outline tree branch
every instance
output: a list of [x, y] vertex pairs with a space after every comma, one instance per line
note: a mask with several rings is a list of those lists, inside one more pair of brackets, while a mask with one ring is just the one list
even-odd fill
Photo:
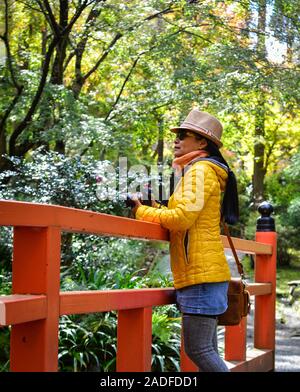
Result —
[[147, 52], [148, 51], [145, 51], [138, 55], [131, 67], [129, 72], [124, 80], [120, 90], [118, 94], [116, 99], [111, 108], [107, 114], [104, 121], [107, 121], [110, 115], [113, 110], [117, 105], [119, 101], [125, 87], [131, 75], [139, 60], [141, 56]]
[[42, 13], [41, 9], [36, 8], [29, 4], [25, 1], [20, 0], [16, 0], [16, 2], [18, 2], [24, 5], [25, 7], [26, 8], [27, 8], [40, 13], [41, 11]]
[[[75, 95], [78, 96], [81, 89], [87, 79], [98, 69], [100, 65], [105, 59], [118, 40], [125, 34], [118, 32], [112, 40], [107, 49], [104, 51], [102, 55], [96, 63], [85, 75], [81, 75], [81, 61], [84, 50], [87, 40], [80, 42], [85, 45], [81, 48], [79, 48], [80, 43], [77, 47], [79, 51], [70, 54], [65, 65], [65, 69], [70, 60], [74, 57], [75, 53], [77, 58], [76, 61], [76, 67], [75, 71], [76, 75], [76, 78], [73, 84], [72, 89]], [[139, 22], [130, 27], [127, 31], [132, 31], [137, 28], [141, 26], [145, 21], [149, 21], [162, 15], [169, 13], [174, 12], [174, 8], [171, 7], [173, 3], [172, 1], [167, 8], [163, 10], [150, 15]]]
[[46, 7], [46, 13], [51, 21], [51, 26], [55, 31], [53, 39], [48, 48], [42, 70], [42, 73], [38, 88], [30, 106], [24, 118], [18, 125], [14, 130], [10, 138], [9, 143], [9, 154], [14, 155], [16, 151], [16, 143], [17, 139], [30, 122], [39, 102], [43, 92], [46, 82], [49, 71], [50, 62], [55, 48], [61, 39], [70, 32], [73, 26], [83, 11], [88, 5], [92, 4], [95, 0], [91, 1], [85, 0], [78, 8], [68, 25], [60, 32], [56, 22], [50, 6], [48, 0], [43, 0], [44, 4], [42, 4], [40, 0], [38, 0], [41, 9], [45, 12], [43, 5]]
[[118, 32], [115, 36], [110, 43], [108, 47], [104, 52], [100, 58], [92, 68], [82, 77], [84, 82], [92, 73], [93, 73], [96, 71], [99, 66], [104, 60], [106, 58], [110, 51], [116, 43], [116, 42], [124, 35]]
[[10, 155], [14, 155], [16, 150], [16, 141], [18, 137], [28, 125], [31, 120], [34, 113], [39, 102], [45, 86], [49, 68], [51, 58], [58, 41], [58, 37], [54, 37], [52, 41], [49, 46], [45, 59], [43, 66], [42, 73], [39, 85], [30, 107], [26, 114], [24, 118], [15, 129], [12, 134], [9, 141], [9, 151]]
[[[86, 8], [95, 1], [100, 1], [98, 0], [92, 0], [89, 2], [86, 0], [81, 4], [81, 5], [76, 11], [66, 28], [61, 31], [61, 35], [68, 35], [70, 31], [71, 31], [73, 26], [76, 22], [84, 10]], [[105, 0], [99, 0], [102, 1], [107, 1]]]
[[44, 1], [38, 0], [37, 1], [37, 2], [46, 18], [47, 19], [50, 26], [55, 35], [55, 36], [59, 37], [60, 33], [59, 27], [51, 8], [50, 4], [49, 4], [48, 0], [42, 0]]
[[8, 35], [8, 31], [9, 29], [8, 25], [9, 21], [8, 10], [8, 0], [5, 0], [5, 30], [3, 36], [0, 37], [4, 42], [6, 48], [6, 52], [7, 56], [8, 66], [13, 84], [16, 89], [16, 94], [6, 110], [5, 111], [1, 119], [0, 126], [0, 139], [3, 140], [3, 136], [5, 131], [5, 124], [11, 112], [17, 103], [22, 93], [24, 86], [18, 83], [14, 71], [13, 64]]
[[274, 139], [271, 145], [266, 148], [266, 157], [264, 165], [264, 169], [267, 171], [270, 162], [270, 158], [272, 154], [274, 148], [278, 141], [278, 137], [277, 132], [280, 127], [285, 121], [286, 120], [285, 115], [288, 113], [286, 112], [284, 113], [283, 113], [281, 117], [281, 121], [276, 125], [275, 129], [272, 130], [274, 135]]
[[63, 68], [64, 72], [66, 70], [70, 62], [75, 55], [76, 54], [75, 49], [72, 53], [71, 51], [65, 62]]
[[158, 17], [162, 15], [163, 15], [174, 12], [174, 9], [171, 7], [172, 3], [172, 1], [170, 5], [170, 6], [165, 9], [161, 11], [151, 15], [145, 18], [144, 21], [148, 21]]
[[84, 82], [81, 71], [81, 66], [83, 54], [86, 47], [87, 42], [88, 38], [89, 29], [94, 26], [97, 19], [101, 12], [101, 9], [96, 10], [92, 8], [86, 20], [85, 25], [85, 30], [82, 35], [82, 37], [77, 46], [72, 53], [68, 57], [64, 67], [66, 67], [74, 55], [76, 55], [75, 68], [75, 79], [72, 90], [73, 90], [75, 96], [78, 95], [81, 89]]
[[[117, 105], [120, 99], [126, 85], [130, 77], [140, 58], [145, 54], [149, 52], [155, 48], [157, 46], [155, 45], [154, 45], [147, 50], [146, 50], [140, 53], [135, 60], [132, 65], [129, 72], [124, 80], [120, 90], [115, 101], [112, 106], [105, 118], [105, 121], [109, 119], [110, 115], [113, 110]], [[178, 30], [177, 32], [173, 33], [168, 36], [169, 37], [175, 34], [178, 34], [182, 31]], [[162, 105], [158, 107], [161, 107], [165, 105], [165, 104]]]
[[[129, 79], [141, 56], [149, 52], [157, 46], [158, 45], [153, 45], [152, 47], [147, 50], [144, 51], [138, 55], [125, 79], [122, 85], [115, 102], [114, 103], [105, 118], [105, 121], [107, 121], [114, 108], [115, 108], [120, 99], [120, 98]], [[94, 140], [91, 140], [91, 141], [87, 147], [81, 152], [80, 156], [83, 156], [87, 151], [90, 148], [94, 145]], [[178, 30], [178, 31], [171, 34], [166, 38], [168, 38], [175, 35], [180, 33], [181, 31], [182, 30]]]
[[0, 124], [0, 136], [4, 130], [5, 123], [11, 112], [17, 103], [22, 93], [24, 87], [23, 85], [17, 90], [17, 94], [14, 97], [12, 101], [4, 113], [4, 114], [2, 117]]
[[[123, 34], [118, 32], [100, 58], [92, 68], [86, 74], [81, 77], [81, 81], [82, 85], [83, 85], [85, 81], [89, 78], [89, 76], [97, 70], [100, 65], [105, 59], [109, 53], [112, 48], [116, 43], [123, 35]], [[174, 9], [170, 6], [174, 3], [172, 1], [169, 6], [165, 9], [161, 11], [155, 13], [145, 18], [140, 22], [128, 29], [128, 31], [131, 31], [135, 29], [141, 25], [146, 21], [149, 21], [162, 15], [169, 13], [174, 12]]]
[[18, 83], [14, 72], [13, 65], [12, 56], [11, 54], [9, 41], [8, 36], [8, 32], [9, 28], [8, 26], [9, 22], [8, 7], [8, 0], [4, 0], [5, 6], [5, 29], [4, 34], [0, 37], [3, 41], [5, 45], [6, 51], [7, 56], [8, 66], [13, 84], [17, 91], [19, 92], [23, 87]]
[[[50, 83], [55, 84], [63, 84], [63, 65], [66, 55], [66, 49], [68, 41], [68, 37], [61, 36], [59, 40], [56, 48], [56, 52], [52, 66], [52, 70], [51, 74]], [[58, 24], [59, 30], [63, 30], [68, 24], [69, 5], [68, 0], [60, 0], [59, 20]]]

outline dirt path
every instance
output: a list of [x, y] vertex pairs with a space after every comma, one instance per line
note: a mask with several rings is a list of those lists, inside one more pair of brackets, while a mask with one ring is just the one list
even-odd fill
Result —
[[286, 299], [282, 299], [277, 305], [276, 314], [276, 340], [275, 363], [275, 370], [278, 372], [300, 372], [300, 300], [298, 300], [291, 306], [288, 304]]
[[[292, 306], [288, 305], [286, 300], [282, 300], [277, 306], [276, 313], [276, 332], [275, 341], [276, 345], [275, 354], [275, 372], [300, 372], [300, 301]], [[253, 316], [254, 310], [252, 306], [251, 312], [247, 319], [247, 349], [253, 348], [254, 317]], [[219, 347], [221, 355], [224, 355], [224, 327], [219, 327], [218, 335]]]

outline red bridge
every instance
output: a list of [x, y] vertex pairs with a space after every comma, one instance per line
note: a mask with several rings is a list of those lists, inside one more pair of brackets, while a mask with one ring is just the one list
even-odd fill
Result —
[[[117, 371], [151, 371], [152, 307], [174, 303], [174, 289], [170, 288], [69, 292], [60, 292], [60, 264], [61, 236], [62, 232], [71, 232], [162, 241], [168, 241], [168, 232], [156, 224], [89, 211], [57, 206], [11, 201], [0, 201], [0, 226], [14, 226], [14, 240], [12, 270], [12, 295], [0, 296], [0, 326], [11, 326], [10, 361], [12, 371], [58, 371], [58, 333], [59, 319], [60, 315], [111, 311], [118, 310], [117, 355]], [[237, 326], [225, 327], [225, 358], [231, 371], [270, 371], [274, 369], [275, 333], [276, 267], [276, 233], [272, 231], [258, 231], [256, 235], [256, 242], [233, 237], [234, 245], [238, 251], [255, 255], [255, 282], [248, 285], [249, 294], [255, 296], [254, 327], [254, 348], [246, 351], [247, 317]], [[186, 356], [182, 344], [181, 351], [181, 371], [196, 371], [196, 367]], [[221, 237], [225, 248], [229, 248], [227, 237]]]

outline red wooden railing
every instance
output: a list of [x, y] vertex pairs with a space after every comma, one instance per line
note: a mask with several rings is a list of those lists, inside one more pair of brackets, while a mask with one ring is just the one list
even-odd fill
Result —
[[[11, 201], [0, 201], [0, 226], [14, 226], [14, 240], [12, 270], [12, 295], [0, 296], [0, 325], [4, 326], [11, 325], [10, 362], [12, 371], [58, 371], [58, 329], [60, 315], [111, 311], [118, 310], [117, 349], [117, 371], [151, 371], [152, 307], [174, 303], [174, 290], [170, 288], [72, 292], [60, 292], [60, 252], [62, 231], [162, 241], [168, 241], [168, 232], [156, 224], [82, 210], [57, 206]], [[276, 242], [276, 232], [259, 232], [255, 241], [233, 238], [237, 250], [249, 254], [256, 254], [255, 273], [255, 283], [249, 284], [248, 288], [251, 294], [255, 296], [254, 349], [246, 351], [246, 333], [247, 321], [245, 317], [239, 326], [226, 327], [225, 336], [225, 358], [232, 371], [269, 371], [274, 369], [275, 329]], [[186, 355], [182, 346], [181, 361], [181, 371], [197, 370]], [[225, 248], [229, 247], [226, 237], [221, 237]]]

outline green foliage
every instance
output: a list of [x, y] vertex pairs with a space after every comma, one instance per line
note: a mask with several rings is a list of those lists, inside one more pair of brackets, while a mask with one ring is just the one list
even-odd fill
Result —
[[[62, 316], [60, 320], [59, 337], [59, 371], [115, 371], [116, 361], [116, 333], [117, 321], [116, 312], [105, 312], [87, 315]], [[179, 313], [173, 304], [168, 306], [156, 307], [153, 311], [152, 371], [179, 371], [180, 328]], [[140, 271], [130, 274], [123, 271], [115, 271], [110, 280], [103, 271], [95, 271], [87, 276], [80, 278], [75, 282], [68, 276], [63, 277], [62, 289], [74, 290], [146, 288], [148, 283], [156, 282], [159, 286], [170, 286], [171, 282], [163, 278], [160, 285], [158, 274], [153, 277], [137, 275]], [[9, 364], [9, 329], [0, 329], [0, 347], [3, 346], [0, 362], [3, 371], [7, 371]], [[5, 287], [8, 277], [1, 275], [2, 282], [1, 293], [5, 295]]]
[[153, 314], [152, 319], [152, 371], [166, 372], [171, 371], [180, 371], [180, 357], [181, 335], [181, 327], [180, 314], [174, 305], [165, 306], [157, 308]]
[[[85, 316], [63, 316], [60, 322], [59, 343], [59, 365], [60, 371], [99, 371], [110, 372], [116, 370], [116, 346], [117, 320], [115, 312], [108, 312], [104, 313], [96, 314]], [[179, 315], [173, 305], [155, 308], [152, 318], [152, 371], [179, 371], [180, 344], [181, 338], [181, 327]]]
[[300, 196], [295, 198], [291, 201], [290, 207], [289, 205], [287, 212], [288, 216], [288, 223], [295, 228], [298, 228], [300, 220]]
[[0, 294], [3, 295], [7, 295], [11, 294], [11, 290], [12, 282], [11, 284], [12, 276], [11, 272], [7, 272], [5, 269], [1, 269], [3, 270], [0, 270]]
[[[145, 242], [134, 240], [119, 239], [78, 234], [64, 234], [62, 244], [61, 290], [88, 290], [157, 287], [169, 287], [173, 285], [168, 278], [158, 274], [148, 275], [143, 267], [145, 255], [150, 248]], [[54, 152], [36, 151], [28, 162], [13, 158], [15, 170], [2, 173], [1, 198], [57, 204], [109, 213], [126, 213], [123, 203], [103, 202], [99, 201], [96, 196], [96, 179], [95, 162], [91, 159], [70, 158]], [[116, 318], [113, 314], [93, 315], [87, 317], [75, 316], [63, 316], [60, 325], [60, 340], [59, 357], [60, 369], [64, 371], [89, 371], [93, 370], [110, 371], [115, 370], [116, 334]], [[165, 354], [166, 368], [172, 369], [176, 368], [176, 349], [168, 346], [176, 336], [170, 334], [168, 321], [162, 317], [164, 321], [158, 329], [164, 337], [162, 341], [156, 338], [154, 346], [154, 367], [163, 366], [161, 356]], [[7, 272], [11, 267], [12, 236], [11, 229], [2, 228], [1, 246], [3, 271], [0, 276], [2, 294], [9, 294], [11, 289], [11, 274]], [[7, 370], [8, 364], [9, 331], [0, 333], [4, 348], [2, 362], [3, 370]], [[154, 316], [154, 322], [157, 326], [159, 321]], [[165, 340], [167, 336], [171, 337], [169, 343]], [[164, 326], [167, 332], [163, 333]], [[156, 358], [155, 352], [159, 352]]]
[[[20, 152], [21, 156], [41, 145], [54, 150], [57, 140], [63, 140], [67, 154], [83, 153], [86, 149], [96, 157], [100, 153], [108, 159], [115, 159], [118, 153], [129, 155], [134, 151], [138, 159], [150, 158], [148, 152], [157, 141], [158, 117], [163, 116], [165, 130], [176, 123], [194, 103], [219, 115], [226, 124], [224, 139], [228, 148], [238, 150], [249, 157], [249, 152], [253, 152], [253, 131], [257, 100], [255, 93], [263, 86], [268, 89], [269, 101], [267, 121], [271, 134], [266, 135], [267, 146], [272, 146], [282, 117], [280, 110], [273, 111], [274, 101], [292, 113], [297, 102], [296, 75], [294, 67], [276, 67], [265, 59], [259, 64], [250, 35], [246, 33], [249, 23], [255, 23], [254, 4], [250, 7], [249, 2], [215, 1], [203, 3], [177, 0], [167, 4], [163, 1], [129, 1], [125, 5], [113, 0], [104, 2], [90, 2], [83, 7], [78, 19], [67, 34], [65, 51], [59, 44], [51, 55], [51, 64], [42, 84], [41, 79], [41, 67], [53, 33], [53, 26], [40, 3], [35, 7], [28, 7], [20, 1], [9, 8], [9, 39], [12, 69], [4, 62], [0, 70], [3, 95], [0, 100], [1, 113], [11, 108], [3, 128], [8, 142], [14, 130], [23, 120], [39, 87], [43, 87], [32, 117], [19, 137], [15, 147], [27, 147]], [[279, 7], [277, 3], [272, 10], [274, 22], [269, 27], [284, 41], [298, 30], [292, 29], [293, 22], [291, 9], [298, 9], [282, 2]], [[75, 3], [68, 2], [67, 9], [52, 3], [54, 19], [59, 23], [59, 11], [67, 11], [71, 15], [78, 11]], [[14, 102], [17, 93], [15, 83], [24, 87], [19, 98]], [[61, 57], [64, 66], [57, 70], [55, 56]], [[289, 25], [290, 35], [280, 36]], [[244, 139], [244, 135], [250, 136], [249, 140]], [[291, 122], [289, 130], [293, 129]]]
[[74, 235], [72, 242], [66, 249], [63, 255], [64, 267], [62, 278], [65, 277], [62, 282], [63, 288], [65, 284], [72, 285], [72, 280], [79, 287], [93, 289], [100, 289], [105, 286], [108, 286], [109, 282], [116, 282], [116, 275], [122, 271], [125, 275], [119, 279], [126, 279], [125, 276], [133, 272], [142, 264], [143, 260], [142, 256], [145, 243], [140, 241], [112, 238], [81, 235]]
[[47, 152], [42, 150], [38, 150], [33, 153], [30, 160], [26, 161], [16, 158], [10, 158], [14, 165], [14, 170], [1, 173], [0, 197], [4, 199], [10, 199], [60, 205], [109, 213], [120, 214], [123, 206], [119, 203], [101, 202], [97, 197], [97, 162], [90, 157], [81, 158], [80, 156], [70, 157], [54, 152]]
[[[52, 204], [96, 211], [117, 215], [128, 215], [128, 210], [123, 202], [117, 199], [101, 201], [97, 196], [97, 184], [98, 162], [91, 158], [70, 157], [54, 152], [37, 151], [32, 154], [30, 161], [14, 158], [10, 158], [14, 165], [14, 170], [7, 171], [0, 173], [0, 198], [5, 199]], [[113, 241], [108, 239], [96, 238], [90, 239], [86, 236], [75, 236], [72, 243], [72, 234], [64, 234], [62, 241], [62, 264], [71, 264], [73, 259], [77, 263], [87, 266], [91, 262], [99, 264], [108, 263], [122, 253], [122, 245], [126, 246], [126, 240], [122, 239]], [[0, 250], [1, 258], [1, 265], [5, 266], [10, 270], [12, 247], [11, 228], [1, 228]], [[136, 253], [132, 242], [128, 249], [131, 249], [131, 254], [124, 253], [124, 264], [129, 258], [135, 259], [135, 255], [140, 249], [136, 241]]]
[[90, 290], [113, 289], [132, 289], [152, 287], [172, 287], [172, 281], [168, 277], [156, 272], [147, 273], [146, 269], [136, 270], [128, 263], [126, 263], [122, 266], [117, 262], [114, 266], [110, 265], [110, 267], [104, 266], [92, 266], [84, 268], [79, 264], [76, 265], [69, 268], [65, 268], [61, 275], [61, 289], [65, 291], [78, 290]]
[[0, 372], [5, 372], [9, 371], [9, 362], [10, 347], [9, 343], [10, 335], [10, 327], [1, 327], [0, 332]]
[[276, 226], [278, 234], [278, 261], [280, 265], [289, 265], [298, 259], [298, 255], [293, 251], [300, 249], [299, 229], [300, 213], [300, 173], [299, 169], [300, 163], [300, 154], [299, 152], [292, 157], [289, 167], [288, 165], [282, 172], [273, 174], [273, 176], [268, 178], [267, 185], [267, 190], [275, 207], [276, 217]]
[[59, 342], [59, 366], [61, 371], [84, 371], [88, 370], [107, 371], [113, 371], [115, 368], [116, 346], [116, 316], [112, 313], [102, 313], [95, 315], [90, 315], [86, 317], [82, 316], [63, 316], [60, 323]]
[[[0, 271], [2, 271], [5, 276], [11, 272], [12, 267], [11, 263], [12, 259], [13, 239], [13, 231], [11, 227], [6, 227], [2, 226], [4, 227], [0, 227]], [[0, 287], [2, 287], [3, 281]]]
[[300, 271], [299, 264], [298, 266], [292, 267], [287, 268], [285, 267], [278, 269], [276, 277], [276, 286], [277, 284], [276, 290], [277, 298], [283, 298], [288, 299], [289, 293], [289, 289], [288, 282], [292, 281], [299, 280], [299, 275]]
[[[116, 315], [114, 311], [86, 316], [63, 316], [60, 323], [60, 340], [59, 351], [60, 369], [64, 371], [115, 371], [116, 347]], [[152, 371], [179, 371], [179, 356], [181, 332], [179, 313], [174, 305], [155, 307], [152, 318]], [[133, 273], [126, 273], [124, 268], [111, 274], [94, 271], [87, 277], [83, 277], [85, 289], [121, 289], [144, 288], [148, 287], [149, 282], [153, 284], [153, 278], [149, 276], [139, 276], [140, 270]], [[79, 287], [74, 283], [70, 287], [70, 282], [67, 277], [63, 285], [64, 289], [81, 290], [83, 285], [79, 277]], [[166, 284], [166, 277], [162, 282], [158, 281], [158, 275], [154, 275], [155, 282], [161, 287]], [[171, 282], [167, 281], [169, 287]]]

